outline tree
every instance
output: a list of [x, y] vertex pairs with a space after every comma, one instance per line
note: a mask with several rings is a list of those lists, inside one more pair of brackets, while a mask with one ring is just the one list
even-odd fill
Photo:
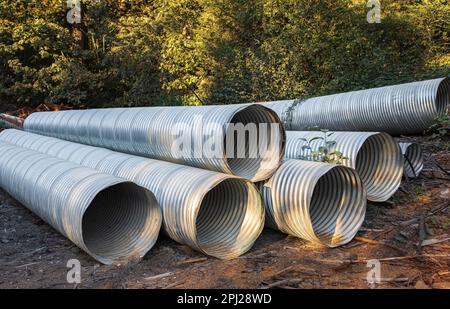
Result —
[[413, 0], [382, 0], [381, 24], [368, 24], [366, 18], [368, 10], [365, 0], [182, 0], [178, 1], [162, 0], [82, 0], [84, 17], [80, 26], [74, 28], [66, 21], [67, 7], [64, 0], [0, 0], [0, 102], [22, 106], [35, 106], [43, 102], [64, 103], [78, 107], [222, 104], [306, 97], [399, 83], [447, 75], [450, 70], [450, 54], [449, 25], [450, 5], [446, 0], [417, 1]]

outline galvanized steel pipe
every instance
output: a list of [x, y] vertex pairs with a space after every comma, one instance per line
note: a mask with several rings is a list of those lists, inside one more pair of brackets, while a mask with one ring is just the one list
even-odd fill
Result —
[[163, 222], [165, 230], [170, 237], [180, 243], [185, 244], [203, 253], [222, 259], [230, 259], [238, 256], [248, 251], [262, 231], [264, 224], [264, 206], [260, 193], [254, 184], [247, 180], [230, 175], [121, 153], [105, 149], [88, 146], [17, 130], [6, 130], [0, 133], [0, 140], [38, 151], [132, 181], [154, 192], [157, 200], [163, 211]]
[[21, 118], [17, 117], [6, 114], [0, 114], [0, 130], [3, 129], [7, 129], [12, 128], [17, 129], [21, 129], [23, 125], [23, 121], [25, 121]]
[[423, 154], [422, 149], [419, 144], [415, 143], [399, 143], [402, 153], [404, 157], [404, 171], [407, 177], [414, 178], [418, 177], [421, 172], [423, 168]]
[[436, 118], [446, 113], [450, 102], [450, 77], [429, 80], [357, 91], [312, 98], [304, 100], [290, 100], [264, 103], [264, 105], [275, 110], [282, 120], [287, 130], [302, 131], [307, 130], [328, 129], [334, 131], [379, 131], [397, 135], [421, 133], [432, 125]]
[[[115, 108], [33, 113], [25, 120], [24, 130], [80, 143], [107, 148], [118, 151], [216, 171], [239, 176], [254, 181], [261, 181], [270, 177], [278, 167], [283, 156], [284, 146], [284, 131], [278, 116], [271, 110], [258, 104], [248, 105], [237, 105], [181, 107]], [[242, 130], [242, 141], [236, 136], [235, 124], [255, 126], [255, 136], [250, 137]], [[253, 147], [248, 145], [258, 139], [262, 142]]]
[[[385, 133], [373, 132], [334, 132], [328, 139], [336, 142], [335, 148], [349, 159], [343, 161], [343, 165], [353, 168], [357, 171], [362, 180], [367, 191], [367, 196], [370, 201], [382, 202], [388, 200], [396, 191], [400, 187], [403, 171], [403, 159], [400, 148], [397, 143], [392, 137]], [[314, 131], [287, 131], [287, 136], [285, 157], [292, 159], [300, 159], [302, 154], [302, 148], [306, 143], [304, 139], [309, 141], [316, 137], [323, 137], [325, 133]], [[310, 143], [312, 150], [317, 150], [323, 145], [324, 141], [320, 139], [316, 139]]]
[[137, 185], [114, 176], [109, 175], [35, 151], [0, 141], [0, 186], [16, 199], [98, 261], [105, 264], [123, 263], [133, 259], [142, 258], [155, 244], [161, 227], [162, 217], [160, 209], [153, 194], [148, 190]]
[[366, 209], [366, 192], [362, 182], [355, 170], [347, 167], [315, 162], [296, 160], [286, 160], [273, 176], [265, 183], [260, 183], [259, 186], [266, 204], [266, 225], [283, 232], [306, 240], [332, 247], [336, 247], [351, 241], [364, 221]]

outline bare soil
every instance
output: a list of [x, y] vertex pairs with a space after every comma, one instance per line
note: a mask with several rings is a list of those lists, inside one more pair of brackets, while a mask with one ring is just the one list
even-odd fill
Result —
[[[369, 203], [365, 222], [357, 238], [343, 247], [332, 249], [324, 248], [272, 230], [266, 229], [250, 252], [234, 260], [224, 261], [204, 256], [163, 236], [141, 262], [120, 266], [107, 266], [99, 264], [52, 228], [0, 189], [0, 288], [224, 288], [435, 288], [450, 288], [450, 241], [442, 241], [450, 236], [450, 177], [441, 169], [450, 170], [449, 141], [441, 142], [439, 148], [426, 137], [410, 138], [419, 142], [425, 147], [425, 169], [418, 179], [403, 182], [401, 189], [387, 203]], [[80, 260], [82, 267], [81, 284], [70, 284], [66, 282], [67, 261], [74, 258]], [[373, 285], [367, 283], [367, 274], [370, 269], [367, 265], [367, 260], [378, 259], [381, 264], [381, 282]]]

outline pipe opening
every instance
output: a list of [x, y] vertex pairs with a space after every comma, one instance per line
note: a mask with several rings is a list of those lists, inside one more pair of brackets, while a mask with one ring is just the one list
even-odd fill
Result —
[[147, 190], [133, 183], [125, 182], [107, 188], [98, 193], [85, 212], [82, 219], [82, 234], [85, 245], [92, 255], [105, 264], [110, 264], [123, 260], [128, 260], [134, 257], [137, 259], [143, 256], [155, 244], [161, 223], [161, 215], [159, 207], [154, 197], [150, 196]]
[[240, 179], [226, 179], [217, 185], [205, 195], [202, 202], [196, 219], [197, 241], [199, 248], [206, 254], [223, 259], [229, 259], [240, 255], [248, 251], [261, 232], [264, 224], [264, 211], [260, 196], [254, 185]]
[[402, 173], [403, 161], [399, 161], [401, 155], [399, 146], [394, 142], [390, 136], [384, 133], [380, 133], [372, 135], [366, 139], [359, 151], [356, 158], [355, 167], [363, 182], [367, 191], [368, 199], [372, 201], [385, 201], [393, 195], [400, 185]]
[[448, 109], [450, 105], [450, 78], [446, 78], [439, 84], [436, 96], [436, 108], [438, 116], [447, 114], [448, 113]]
[[[261, 105], [251, 105], [241, 110], [235, 114], [230, 122], [231, 125], [235, 125], [237, 127], [228, 126], [225, 139], [225, 149], [228, 165], [233, 174], [253, 181], [260, 181], [265, 180], [271, 176], [279, 165], [284, 154], [285, 140], [284, 130], [276, 113], [269, 109]], [[234, 129], [239, 128], [239, 124], [243, 124], [244, 128], [243, 132]], [[277, 130], [272, 130], [271, 124], [277, 124]], [[239, 143], [239, 135], [243, 136], [241, 140], [246, 144]]]
[[365, 209], [365, 195], [363, 187], [356, 173], [349, 169], [344, 167], [335, 167], [320, 177], [315, 187], [311, 198], [309, 210], [313, 231], [318, 239], [324, 244], [330, 247], [333, 247], [347, 243], [352, 239], [358, 230], [364, 219]]
[[411, 178], [418, 177], [423, 168], [423, 155], [421, 147], [417, 144], [412, 143], [408, 146], [404, 155], [406, 157], [404, 160], [404, 169], [407, 176]]

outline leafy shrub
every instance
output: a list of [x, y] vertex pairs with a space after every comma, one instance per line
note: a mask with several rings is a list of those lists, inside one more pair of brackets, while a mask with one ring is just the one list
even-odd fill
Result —
[[85, 23], [87, 46], [77, 45], [74, 28], [66, 22], [66, 2], [58, 0], [0, 0], [0, 102], [22, 106], [35, 106], [42, 102], [65, 103], [79, 107], [222, 104], [306, 97], [393, 84], [447, 75], [450, 70], [450, 53], [449, 28], [450, 3], [444, 0], [410, 1], [382, 0], [382, 24], [368, 24], [366, 20], [366, 0], [179, 0], [119, 0], [85, 0]]

